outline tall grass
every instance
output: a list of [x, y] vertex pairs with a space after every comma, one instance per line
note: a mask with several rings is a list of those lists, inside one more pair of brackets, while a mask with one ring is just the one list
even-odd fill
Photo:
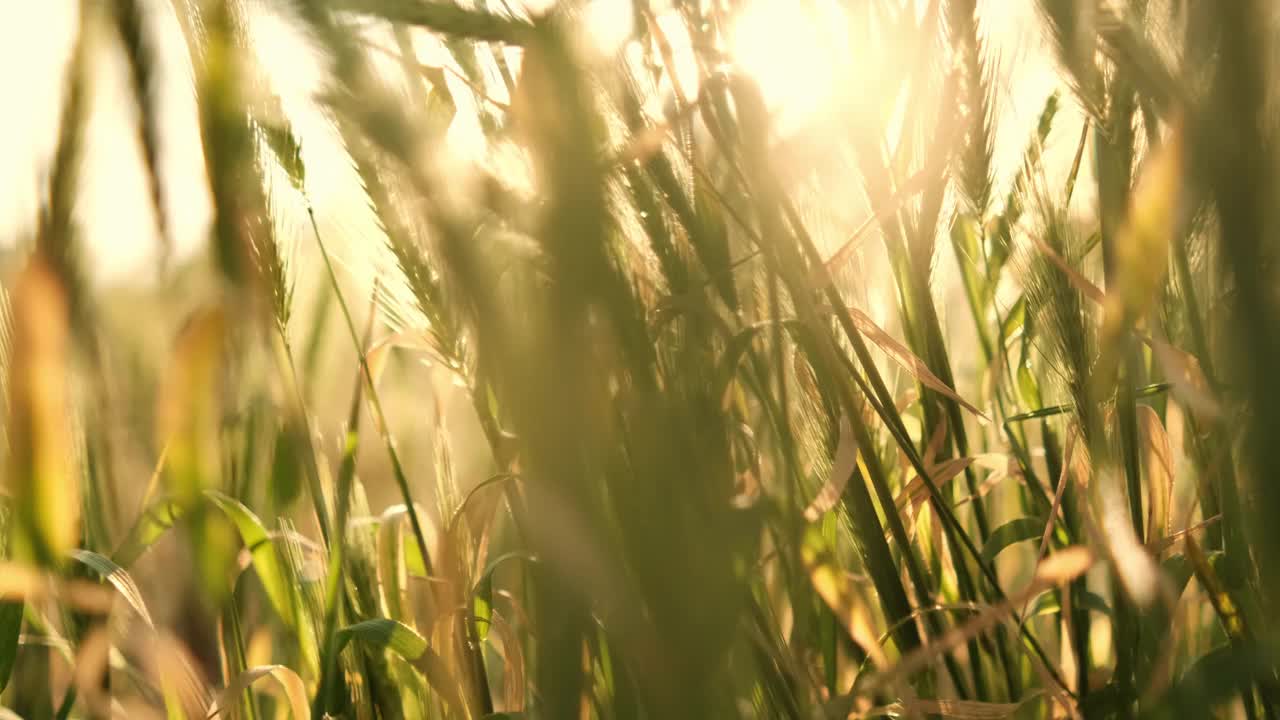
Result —
[[[0, 308], [5, 486], [0, 505], [0, 717], [472, 718], [1275, 717], [1280, 699], [1274, 607], [1280, 589], [1276, 442], [1280, 402], [1273, 106], [1277, 14], [1264, 2], [1038, 0], [1036, 13], [1057, 68], [1029, 135], [1007, 119], [1002, 53], [985, 28], [1005, 6], [968, 0], [796, 5], [809, 22], [847, 22], [830, 67], [879, 67], [831, 76], [823, 112], [795, 129], [762, 77], [748, 73], [734, 33], [752, 3], [630, 3], [626, 42], [600, 50], [588, 38], [601, 4], [562, 2], [541, 10], [442, 0], [82, 1], [42, 206], [6, 273]], [[86, 174], [91, 64], [122, 52], [163, 282], [151, 288], [104, 288], [92, 283], [77, 203]], [[212, 214], [205, 259], [175, 256], [158, 68], [165, 31], [186, 46]], [[321, 83], [300, 108], [275, 50], [252, 40], [265, 22], [299, 36]], [[352, 178], [340, 212], [317, 190], [326, 142]], [[350, 207], [367, 213], [369, 232], [351, 237]], [[1051, 143], [1069, 149], [1064, 168], [1050, 167]]]

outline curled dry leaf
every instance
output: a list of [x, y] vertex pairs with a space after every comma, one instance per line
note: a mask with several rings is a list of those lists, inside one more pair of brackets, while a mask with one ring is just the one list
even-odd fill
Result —
[[434, 353], [435, 349], [429, 341], [429, 331], [424, 328], [414, 328], [394, 333], [375, 342], [365, 354], [365, 359], [372, 381], [376, 385], [384, 371], [392, 349], [399, 347]]
[[[991, 475], [984, 481], [978, 490], [978, 497], [982, 497], [1000, 481], [1011, 474], [1011, 467], [1016, 471], [1016, 462], [1004, 453], [981, 453], [970, 457], [952, 458], [940, 461], [934, 461], [937, 451], [931, 438], [924, 460], [930, 478], [939, 489], [970, 467], [973, 466], [991, 471]], [[913, 512], [929, 499], [929, 491], [922, 478], [908, 470], [912, 475], [895, 500], [895, 504], [900, 511], [907, 507], [909, 501]], [[970, 496], [958, 502], [957, 505], [972, 501], [974, 497]]]
[[930, 437], [922, 459], [925, 466], [931, 466], [935, 464], [939, 455], [943, 449], [947, 434], [947, 423], [944, 415], [937, 424], [933, 432]]
[[837, 448], [828, 479], [804, 511], [805, 520], [815, 522], [836, 505], [852, 475], [856, 467], [858, 450], [848, 417], [843, 415], [840, 421]]
[[[746, 509], [754, 506], [761, 496], [762, 487], [758, 476], [754, 470], [748, 469], [735, 474], [735, 493], [730, 499], [730, 505], [736, 509]], [[809, 509], [805, 509], [805, 517], [809, 519]], [[826, 491], [826, 487], [819, 491], [819, 497]], [[823, 511], [816, 511], [820, 517]], [[821, 498], [815, 498], [815, 503]], [[836, 495], [838, 499], [839, 490]]]
[[[375, 543], [375, 552], [377, 559], [377, 570], [386, 616], [396, 619], [405, 618], [408, 599], [407, 592], [411, 554], [416, 562], [415, 570], [420, 574], [425, 574], [422, 559], [414, 543], [406, 543], [404, 536], [404, 522], [407, 518], [406, 505], [400, 504], [388, 507], [378, 519]], [[424, 528], [428, 535], [429, 548], [434, 552], [436, 535], [434, 523], [427, 523]], [[419, 517], [429, 518], [424, 508], [415, 504]]]
[[1087, 445], [1081, 445], [1076, 448], [1071, 459], [1070, 465], [1076, 481], [1083, 487], [1088, 487], [1091, 481], [1093, 474], [1093, 470]]
[[[408, 524], [409, 518], [408, 506], [402, 503], [389, 505], [381, 515], [379, 521], [380, 541], [385, 543], [403, 531]], [[431, 517], [423, 506], [415, 502], [413, 510], [422, 523], [423, 530], [426, 537], [428, 551], [435, 555], [439, 553], [440, 533], [435, 524], [429, 521]], [[425, 563], [415, 543], [403, 543], [404, 560], [409, 574], [426, 575]], [[379, 545], [378, 553], [383, 552], [390, 545]], [[380, 532], [385, 528], [387, 534], [384, 538]]]

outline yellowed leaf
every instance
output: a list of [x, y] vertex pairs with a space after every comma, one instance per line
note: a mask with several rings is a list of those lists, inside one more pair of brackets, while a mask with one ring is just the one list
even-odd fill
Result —
[[73, 469], [75, 453], [72, 432], [75, 420], [68, 390], [68, 365], [71, 343], [69, 306], [64, 289], [53, 269], [36, 254], [19, 276], [13, 294], [13, 331], [8, 380], [8, 415], [5, 431], [10, 449], [6, 483], [14, 511], [14, 556], [54, 565], [76, 544], [80, 529], [80, 496], [78, 480]]
[[810, 525], [802, 550], [802, 558], [814, 589], [828, 606], [850, 636], [867, 654], [877, 666], [883, 668], [889, 665], [872, 624], [871, 615], [864, 600], [848, 576], [832, 563], [830, 553], [823, 550], [821, 537], [814, 527]]
[[1168, 264], [1169, 247], [1179, 222], [1183, 172], [1183, 146], [1181, 124], [1176, 122], [1162, 144], [1150, 153], [1141, 170], [1129, 203], [1129, 213], [1117, 234], [1115, 243], [1116, 281], [1114, 290], [1105, 306], [1104, 337], [1114, 337], [1135, 319], [1143, 316], [1150, 308], [1163, 282]]
[[1137, 408], [1139, 427], [1143, 439], [1145, 461], [1144, 466], [1148, 496], [1147, 544], [1156, 543], [1170, 532], [1170, 511], [1174, 474], [1172, 453], [1168, 436], [1159, 417], [1151, 407], [1140, 404]]
[[216, 304], [193, 312], [177, 335], [160, 396], [160, 437], [167, 441], [166, 470], [162, 476], [173, 499], [184, 504], [197, 502], [203, 489], [212, 485], [220, 475], [222, 406], [222, 394], [219, 390], [226, 358], [225, 346], [229, 325], [224, 309]]
[[1095, 560], [1093, 553], [1087, 546], [1077, 545], [1054, 552], [1037, 566], [1035, 574], [1036, 582], [1043, 586], [1037, 592], [1044, 587], [1063, 584], [1072, 580], [1081, 575], [1091, 567]]

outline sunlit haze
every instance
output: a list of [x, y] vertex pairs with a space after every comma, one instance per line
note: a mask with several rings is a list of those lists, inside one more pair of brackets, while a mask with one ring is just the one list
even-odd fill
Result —
[[[858, 113], [893, 99], [875, 95], [880, 75], [901, 71], [883, 47], [906, 39], [859, 37], [859, 20], [835, 0], [795, 3], [784, 0], [748, 0], [728, 32], [726, 50], [730, 61], [757, 81], [774, 117], [777, 137], [817, 145], [853, 111]], [[91, 275], [101, 282], [147, 282], [155, 279], [161, 244], [149, 199], [124, 58], [114, 39], [99, 31], [92, 36], [91, 111], [77, 217]], [[76, 2], [7, 3], [0, 10], [0, 89], [10, 101], [0, 140], [0, 247], [29, 241], [47, 179], [48, 165], [56, 138], [64, 68], [76, 22]], [[308, 192], [324, 223], [339, 229], [346, 242], [368, 249], [377, 235], [366, 201], [356, 192], [357, 178], [316, 98], [325, 74], [316, 55], [296, 28], [255, 2], [251, 28], [253, 50], [301, 139], [308, 168]], [[189, 61], [178, 26], [166, 2], [146, 3], [163, 40], [154, 50], [160, 59], [155, 91], [160, 100], [162, 133], [161, 173], [174, 263], [203, 250], [210, 214]], [[1042, 41], [1030, 3], [981, 2], [984, 35], [999, 62], [997, 123], [1012, 136], [1029, 135], [1054, 77], [1054, 60]], [[444, 74], [459, 107], [443, 155], [429, 159], [457, 171], [476, 163], [501, 163], [503, 148], [486, 148], [474, 94], [456, 71]], [[630, 37], [635, 16], [629, 0], [593, 0], [581, 15], [591, 51], [602, 60], [611, 54], [644, 52]], [[671, 48], [676, 74], [685, 94], [697, 94], [698, 72], [686, 27], [673, 9], [651, 3], [658, 25]], [[1060, 178], [1070, 160], [1074, 143], [1072, 124], [1060, 122], [1049, 142], [1046, 175]], [[446, 68], [454, 61], [435, 37], [421, 32], [414, 41], [421, 64]], [[374, 252], [347, 252], [339, 254], [356, 275], [372, 276], [386, 260]], [[997, 177], [1007, 177], [1022, 153], [1014, 143], [996, 146]], [[394, 48], [390, 33], [375, 26], [366, 32], [371, 44]], [[497, 103], [507, 102], [506, 89], [493, 71], [494, 81], [483, 90]], [[375, 53], [371, 56], [389, 72], [396, 73], [395, 59]], [[661, 93], [673, 93], [664, 73]], [[654, 112], [661, 112], [662, 97], [654, 97]]]

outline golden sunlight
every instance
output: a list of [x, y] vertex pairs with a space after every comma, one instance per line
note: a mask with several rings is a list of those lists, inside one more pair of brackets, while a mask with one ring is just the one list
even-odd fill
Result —
[[766, 101], [775, 113], [779, 133], [784, 135], [799, 128], [829, 101], [839, 69], [843, 67], [842, 56], [847, 50], [847, 39], [843, 32], [847, 19], [835, 2], [821, 0], [811, 3], [797, 3], [786, 0], [753, 0], [746, 5], [731, 31], [731, 54], [739, 68], [756, 80]]
[[[726, 29], [725, 51], [732, 64], [756, 80], [774, 117], [776, 138], [819, 148], [853, 113], [871, 112], [893, 100], [876, 94], [887, 73], [900, 72], [900, 64], [888, 59], [905, 40], [865, 32], [882, 24], [868, 8], [849, 9], [835, 0], [747, 0]], [[0, 183], [0, 248], [13, 245], [32, 231], [55, 138], [65, 65], [76, 20], [75, 3], [13, 3], [0, 10], [0, 91], [23, 100], [24, 112], [6, 113], [0, 121]], [[140, 147], [130, 126], [136, 121], [121, 53], [98, 33], [92, 38], [105, 61], [94, 64], [87, 152], [78, 215], [95, 221], [80, 223], [94, 278], [110, 282], [150, 278], [162, 245], [148, 200]], [[365, 201], [352, 191], [358, 183], [331, 125], [315, 100], [327, 70], [297, 29], [274, 13], [255, 5], [249, 36], [255, 56], [302, 141], [309, 168], [308, 188], [323, 223], [342, 230], [343, 237], [367, 238], [378, 233]], [[161, 41], [155, 52], [164, 60], [157, 82], [164, 150], [163, 175], [171, 240], [170, 259], [178, 262], [202, 250], [210, 214], [187, 55], [173, 12], [162, 2], [152, 14]], [[500, 109], [510, 99], [487, 54], [480, 66], [488, 78], [480, 98], [438, 36], [417, 31], [413, 47], [422, 66], [442, 69], [457, 109], [443, 146], [429, 161], [464, 180], [476, 166], [516, 177], [503, 146], [485, 138], [478, 121], [482, 105]], [[986, 1], [983, 29], [999, 63], [998, 124], [1029, 137], [1043, 99], [1056, 76], [1053, 58], [1031, 32], [1035, 15], [1024, 9], [995, 7]], [[658, 44], [649, 62], [671, 63], [674, 73], [663, 73], [648, 110], [656, 116], [677, 90], [692, 98], [698, 91], [700, 70], [687, 23], [669, 2], [651, 3]], [[583, 7], [582, 24], [589, 51], [601, 60], [622, 51], [638, 69], [644, 49], [635, 41], [635, 8], [630, 0], [594, 0]], [[360, 34], [374, 51], [370, 56], [389, 78], [401, 77], [389, 31], [367, 24]], [[1061, 132], [1046, 149], [1046, 175], [1061, 177], [1072, 160], [1072, 132]], [[371, 261], [367, 242], [359, 242], [361, 250], [343, 259], [355, 275], [369, 279], [385, 269], [383, 260]], [[1008, 175], [1022, 152], [1015, 142], [996, 147], [997, 175]], [[520, 59], [517, 49], [506, 57], [514, 71]], [[896, 129], [890, 124], [886, 141], [895, 142]], [[805, 163], [812, 153], [790, 159]]]
[[558, 718], [1165, 717], [1280, 718], [1280, 553], [1280, 446], [1269, 440], [1280, 425], [1280, 124], [1257, 121], [1280, 102], [1280, 2], [1140, 0], [0, 0], [0, 462], [0, 718], [260, 718]]

